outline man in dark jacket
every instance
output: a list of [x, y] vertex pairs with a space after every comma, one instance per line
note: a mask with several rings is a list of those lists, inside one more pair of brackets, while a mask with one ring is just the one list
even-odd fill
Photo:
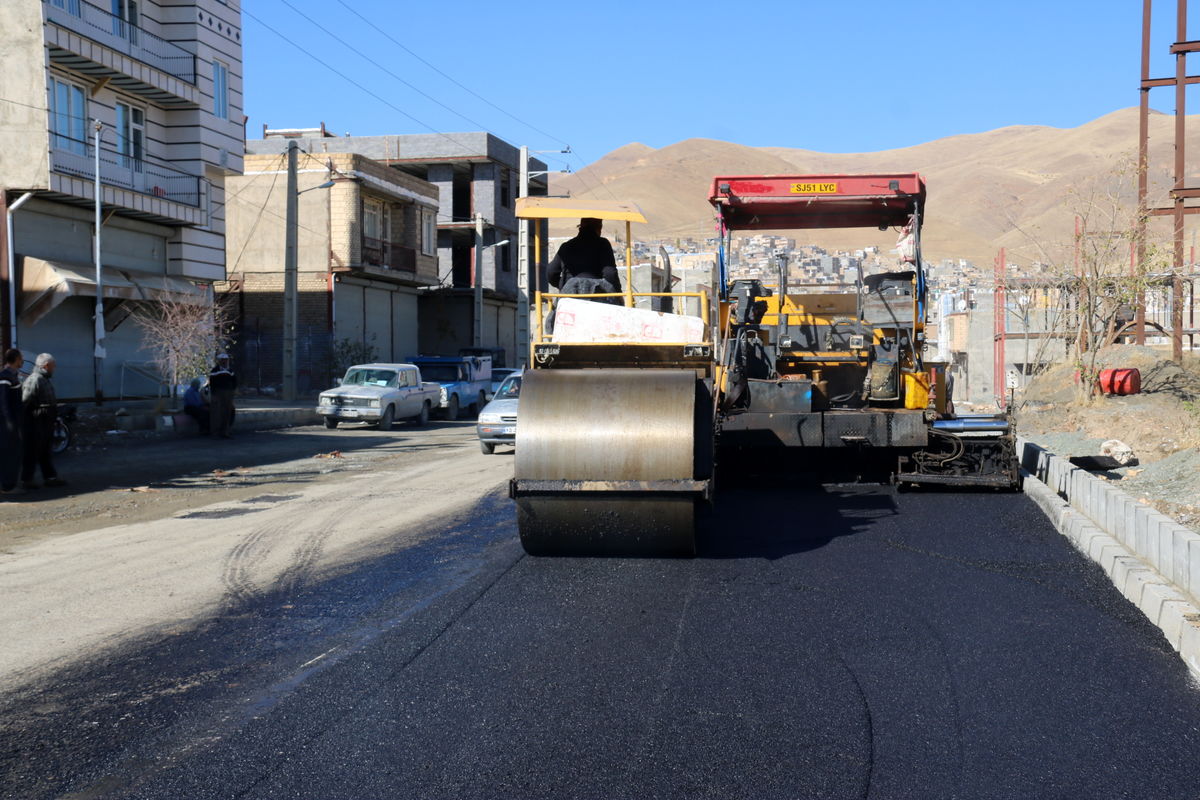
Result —
[[0, 494], [16, 494], [24, 491], [18, 486], [22, 464], [22, 429], [23, 411], [21, 378], [19, 372], [24, 360], [20, 349], [10, 348], [4, 354], [2, 367], [0, 371]]
[[55, 358], [46, 352], [37, 356], [34, 369], [24, 382], [22, 388], [23, 415], [23, 458], [22, 483], [25, 489], [35, 489], [34, 474], [40, 468], [44, 484], [48, 487], [62, 486], [66, 483], [58, 477], [52, 461], [53, 435], [58, 412], [56, 394], [51, 382], [56, 366]]
[[213, 436], [223, 438], [232, 438], [231, 431], [234, 412], [234, 397], [237, 386], [236, 377], [230, 367], [230, 357], [223, 353], [218, 356], [216, 365], [209, 375], [210, 403], [210, 428]]
[[621, 283], [617, 269], [611, 242], [602, 235], [602, 220], [591, 218], [581, 219], [578, 235], [562, 244], [548, 268], [549, 283], [567, 294], [616, 293], [621, 291]]

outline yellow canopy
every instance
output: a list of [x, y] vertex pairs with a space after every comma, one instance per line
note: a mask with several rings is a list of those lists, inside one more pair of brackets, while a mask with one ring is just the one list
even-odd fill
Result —
[[516, 199], [516, 216], [521, 219], [576, 219], [589, 218], [644, 223], [648, 222], [639, 208], [633, 203], [599, 201], [570, 198], [528, 197]]

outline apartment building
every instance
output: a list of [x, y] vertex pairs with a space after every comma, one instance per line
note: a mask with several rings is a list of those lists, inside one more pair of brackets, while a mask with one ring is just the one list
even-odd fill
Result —
[[[503, 350], [510, 361], [515, 357], [517, 291], [518, 225], [515, 215], [515, 201], [519, 193], [520, 148], [486, 132], [333, 137], [322, 128], [280, 132], [297, 139], [304, 150], [316, 154], [335, 151], [357, 153], [397, 171], [433, 184], [438, 190], [437, 240], [438, 284], [421, 293], [420, 350], [426, 353], [456, 354], [462, 348], [474, 345], [473, 288], [476, 284], [476, 214], [484, 218], [479, 280], [485, 292], [481, 336], [484, 347]], [[529, 195], [546, 194], [545, 162], [531, 157]], [[247, 142], [248, 153], [277, 153], [280, 144], [275, 136]], [[540, 259], [545, 261], [545, 231]]]
[[[4, 344], [14, 341], [28, 354], [50, 350], [59, 360], [58, 386], [61, 397], [90, 397], [99, 388], [112, 397], [124, 381], [126, 391], [154, 392], [154, 382], [129, 369], [147, 363], [140, 329], [129, 317], [137, 305], [164, 296], [201, 304], [211, 302], [211, 284], [225, 278], [225, 183], [241, 171], [244, 145], [240, 0], [5, 0], [0, 5], [0, 213], [11, 225], [11, 251], [0, 236]], [[102, 214], [100, 254], [105, 300], [104, 372], [100, 388], [93, 379], [95, 279], [93, 188], [97, 170], [94, 137], [98, 123]]]
[[[343, 139], [334, 139], [326, 151], [299, 153], [297, 175], [298, 231], [297, 386], [301, 393], [327, 388], [340, 359], [402, 361], [419, 352], [418, 290], [438, 285], [436, 216], [438, 209], [438, 187], [355, 153], [337, 150]], [[229, 280], [217, 288], [237, 311], [238, 323], [234, 351], [245, 384], [263, 387], [278, 386], [282, 381], [287, 138], [268, 138], [272, 151], [246, 155], [244, 175], [228, 180]]]

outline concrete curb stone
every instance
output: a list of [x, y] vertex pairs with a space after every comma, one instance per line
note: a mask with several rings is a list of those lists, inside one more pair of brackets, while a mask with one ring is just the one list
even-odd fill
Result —
[[1200, 683], [1200, 603], [1195, 602], [1200, 589], [1200, 536], [1151, 508], [1141, 504], [1117, 487], [1110, 485], [1019, 436], [1018, 444], [1024, 476], [1024, 490], [1061, 534], [1067, 537], [1077, 549], [1099, 564], [1119, 591], [1154, 623], [1185, 662], [1195, 679]]

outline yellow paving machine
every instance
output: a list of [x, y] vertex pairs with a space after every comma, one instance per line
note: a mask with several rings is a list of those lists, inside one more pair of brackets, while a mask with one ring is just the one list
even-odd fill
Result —
[[[693, 554], [695, 502], [710, 498], [712, 481], [714, 347], [711, 292], [635, 292], [630, 224], [646, 220], [635, 205], [534, 197], [518, 200], [517, 214], [520, 219], [594, 219], [625, 223], [625, 280], [621, 293], [584, 295], [542, 291], [541, 272], [536, 273], [529, 364], [522, 383], [512, 495], [516, 502], [521, 543], [530, 554]], [[677, 309], [690, 304], [696, 315], [672, 314], [637, 307], [642, 298], [669, 298]]]
[[[729, 450], [799, 452], [819, 471], [831, 450], [893, 457], [897, 483], [1010, 488], [1020, 481], [1009, 420], [1001, 416], [954, 417], [944, 366], [925, 360], [926, 281], [920, 258], [920, 232], [926, 192], [920, 175], [727, 177], [715, 179], [711, 198], [724, 244], [711, 281], [691, 292], [635, 292], [630, 224], [646, 220], [632, 203], [586, 203], [560, 198], [527, 198], [517, 202], [521, 219], [597, 219], [625, 223], [625, 277], [621, 293], [587, 295], [541, 291], [541, 273], [536, 274], [529, 365], [523, 380], [511, 495], [516, 502], [519, 533], [524, 548], [534, 555], [693, 555], [696, 506], [712, 498], [715, 462]], [[763, 280], [726, 280], [726, 243], [735, 231], [844, 227], [897, 228], [903, 269], [859, 277], [846, 285], [797, 286], [782, 263], [774, 286]], [[654, 310], [646, 298], [671, 298], [667, 307], [683, 313]]]

